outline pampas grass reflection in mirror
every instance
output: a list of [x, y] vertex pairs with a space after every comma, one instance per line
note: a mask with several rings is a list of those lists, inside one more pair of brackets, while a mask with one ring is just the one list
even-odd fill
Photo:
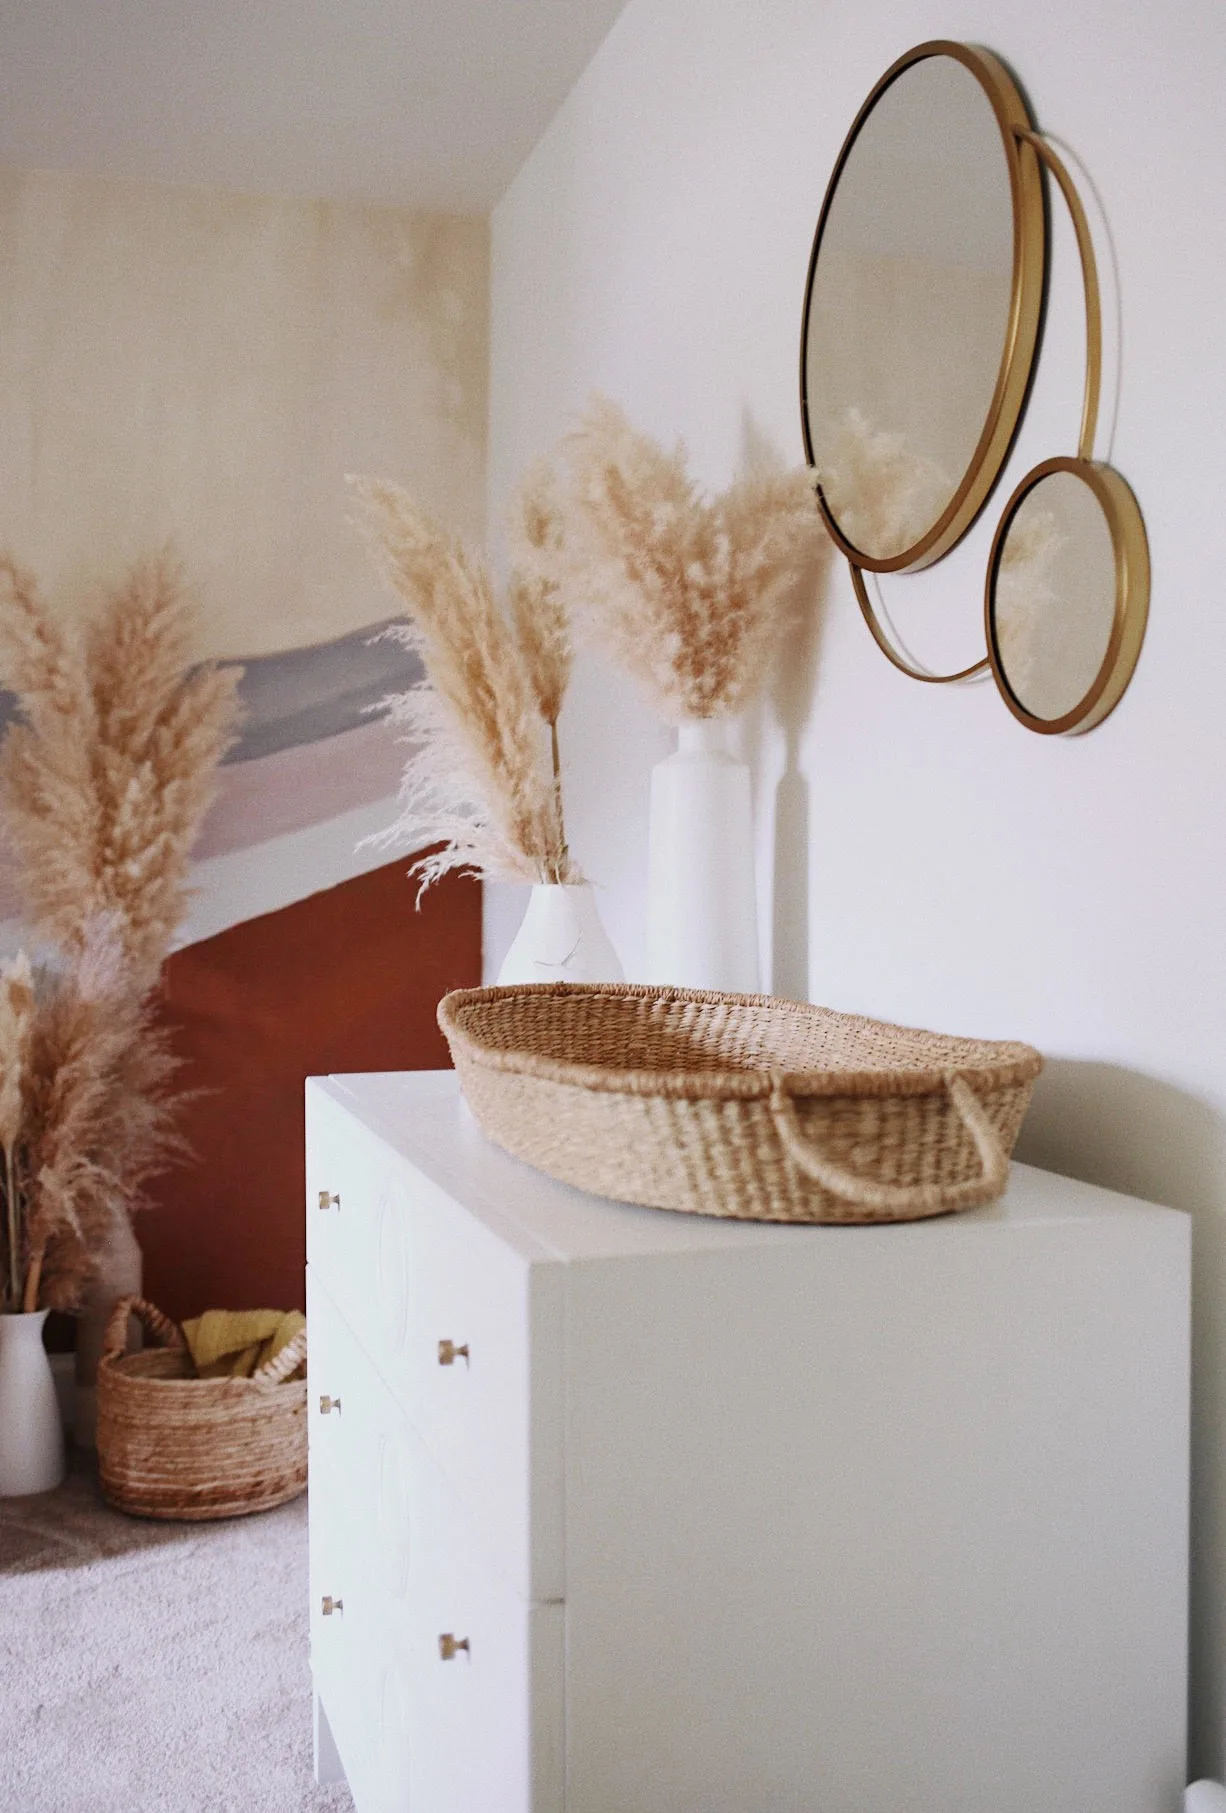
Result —
[[187, 904], [189, 855], [237, 722], [237, 668], [190, 667], [192, 613], [181, 572], [169, 554], [145, 562], [106, 594], [82, 636], [69, 635], [43, 601], [33, 577], [0, 554], [0, 680], [16, 694], [19, 712], [0, 752], [0, 813], [15, 862], [29, 931], [48, 956], [35, 968], [22, 953], [0, 969], [0, 1141], [3, 1145], [3, 1304], [8, 1311], [78, 1307], [116, 1221], [143, 1206], [145, 1185], [181, 1148], [174, 1129], [174, 1062], [154, 1018], [154, 993], [164, 957]]
[[814, 449], [815, 471], [838, 526], [848, 541], [874, 559], [890, 559], [918, 543], [941, 517], [956, 488], [940, 464], [913, 448], [902, 434], [876, 428], [858, 407], [852, 405], [835, 424], [828, 440]]

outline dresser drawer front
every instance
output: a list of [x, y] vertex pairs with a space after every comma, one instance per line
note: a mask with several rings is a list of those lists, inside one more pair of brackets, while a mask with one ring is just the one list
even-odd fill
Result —
[[[308, 1272], [308, 1314], [312, 1332], [311, 1523], [312, 1659], [315, 1677], [360, 1813], [563, 1813], [563, 1607], [528, 1604], [492, 1571], [473, 1535], [466, 1509], [365, 1358], [338, 1311]], [[320, 1367], [341, 1380], [340, 1409], [320, 1415]], [[325, 1594], [335, 1609], [325, 1615]]]
[[382, 1786], [395, 1773], [396, 1759], [381, 1753], [378, 1727], [369, 1716], [378, 1658], [362, 1619], [363, 1594], [357, 1547], [352, 1541], [346, 1510], [338, 1495], [320, 1482], [312, 1482], [309, 1505], [309, 1542], [310, 1644], [313, 1684], [325, 1707], [332, 1736], [342, 1760], [355, 1805], [361, 1812], [398, 1805]]
[[398, 1357], [408, 1340], [412, 1231], [404, 1223], [404, 1210], [385, 1148], [325, 1095], [307, 1087], [307, 1260], [363, 1335], [364, 1344], [386, 1370], [389, 1356]]
[[307, 1272], [307, 1312], [310, 1335], [310, 1364], [308, 1406], [309, 1482], [312, 1503], [326, 1503], [330, 1521], [346, 1531], [349, 1571], [360, 1565], [363, 1577], [390, 1606], [402, 1606], [407, 1602], [412, 1557], [416, 1548], [423, 1475], [433, 1466], [401, 1416], [390, 1393], [310, 1268]]
[[[356, 1813], [565, 1813], [561, 1699], [563, 1656], [563, 1607], [521, 1607], [519, 1626], [492, 1628], [477, 1612], [469, 1649], [448, 1663], [440, 1659], [436, 1641], [420, 1644], [360, 1628], [355, 1642], [338, 1642], [333, 1653], [314, 1652], [314, 1682], [345, 1770]], [[538, 1685], [546, 1675], [557, 1682], [556, 1708], [545, 1705]]]
[[525, 1598], [547, 1601], [564, 1597], [562, 1418], [562, 1268], [530, 1262], [418, 1174], [404, 1158], [349, 1115], [321, 1088], [309, 1085], [307, 1103], [308, 1259], [311, 1268], [340, 1309], [399, 1405], [463, 1497], [495, 1562]]

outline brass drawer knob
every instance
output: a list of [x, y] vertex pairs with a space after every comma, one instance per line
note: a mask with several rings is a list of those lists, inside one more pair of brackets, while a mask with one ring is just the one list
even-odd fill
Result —
[[341, 1208], [341, 1199], [339, 1193], [331, 1193], [326, 1190], [320, 1190], [318, 1194], [318, 1205], [320, 1210], [326, 1210], [332, 1207]]
[[469, 1349], [467, 1344], [458, 1345], [449, 1340], [439, 1340], [438, 1349], [438, 1363], [442, 1366], [451, 1366], [460, 1358], [469, 1364]]
[[320, 1415], [327, 1415], [334, 1411], [339, 1414], [342, 1408], [340, 1397], [335, 1398], [325, 1394], [320, 1396], [319, 1403]]
[[439, 1636], [439, 1651], [442, 1661], [449, 1661], [455, 1658], [458, 1652], [462, 1651], [470, 1655], [470, 1644], [468, 1638], [458, 1639], [451, 1633], [444, 1633]]
[[333, 1598], [330, 1594], [322, 1597], [322, 1614], [326, 1617], [331, 1616], [335, 1613], [343, 1615], [343, 1600], [339, 1598]]

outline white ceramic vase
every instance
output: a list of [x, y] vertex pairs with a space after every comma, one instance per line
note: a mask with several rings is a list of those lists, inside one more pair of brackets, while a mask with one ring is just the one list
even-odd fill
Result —
[[0, 1313], [0, 1497], [13, 1497], [47, 1491], [60, 1484], [66, 1471], [65, 1449], [56, 1389], [48, 1355], [43, 1347], [42, 1333], [47, 1310], [26, 1313]]
[[557, 981], [584, 982], [616, 982], [624, 979], [620, 962], [599, 918], [591, 884], [537, 884], [532, 887], [524, 919], [496, 978], [499, 985]]
[[752, 804], [749, 766], [731, 751], [727, 722], [709, 719], [680, 725], [677, 751], [654, 766], [651, 783], [645, 977], [648, 982], [752, 994], [760, 989]]

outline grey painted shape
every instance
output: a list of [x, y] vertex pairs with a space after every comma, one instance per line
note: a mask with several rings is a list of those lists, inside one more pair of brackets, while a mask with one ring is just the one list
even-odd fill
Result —
[[[386, 696], [406, 691], [424, 676], [421, 660], [398, 641], [382, 635], [387, 622], [350, 633], [331, 642], [230, 663], [244, 669], [238, 692], [245, 712], [238, 741], [226, 759], [228, 763], [246, 762], [346, 732], [371, 721]], [[18, 714], [16, 697], [0, 689], [0, 734]]]
[[226, 760], [231, 763], [252, 760], [351, 730], [370, 721], [387, 695], [405, 691], [424, 676], [420, 659], [399, 642], [381, 634], [387, 624], [371, 626], [324, 644], [246, 660], [238, 692], [245, 712], [239, 741]]

